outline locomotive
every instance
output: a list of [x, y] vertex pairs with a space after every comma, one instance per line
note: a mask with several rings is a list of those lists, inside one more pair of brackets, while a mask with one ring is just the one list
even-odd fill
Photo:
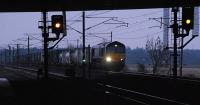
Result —
[[113, 41], [115, 42], [107, 42], [101, 43], [97, 45], [92, 47], [91, 53], [92, 57], [91, 55], [92, 66], [99, 67], [99, 66], [109, 70], [113, 69], [114, 70], [118, 70], [118, 71], [124, 68], [125, 64], [125, 45], [117, 41]]

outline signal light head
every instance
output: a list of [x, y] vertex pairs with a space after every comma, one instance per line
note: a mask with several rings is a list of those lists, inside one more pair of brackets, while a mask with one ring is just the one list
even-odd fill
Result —
[[182, 26], [183, 30], [188, 30], [189, 32], [192, 28], [193, 30], [194, 20], [194, 7], [182, 7]]
[[63, 16], [61, 15], [52, 15], [51, 19], [52, 21], [52, 33], [54, 33], [58, 34], [63, 33], [64, 28], [63, 25]]
[[186, 24], [190, 24], [191, 22], [190, 18], [189, 20], [188, 18], [186, 21]]
[[58, 21], [55, 25], [55, 28], [60, 28], [61, 26], [61, 25]]

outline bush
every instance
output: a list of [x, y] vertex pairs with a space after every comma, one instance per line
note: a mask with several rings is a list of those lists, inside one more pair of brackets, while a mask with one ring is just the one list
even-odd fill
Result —
[[137, 66], [137, 70], [138, 72], [142, 72], [145, 73], [146, 72], [145, 65], [140, 63], [138, 63]]
[[186, 74], [185, 77], [194, 78], [196, 78], [195, 74]]

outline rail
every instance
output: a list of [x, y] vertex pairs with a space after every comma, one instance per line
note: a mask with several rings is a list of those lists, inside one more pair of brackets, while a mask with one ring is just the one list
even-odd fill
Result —
[[173, 76], [161, 75], [147, 74], [142, 73], [130, 72], [117, 72], [109, 71], [111, 75], [112, 74], [116, 74], [129, 75], [140, 76], [149, 77], [158, 78], [169, 79], [173, 79], [185, 81], [192, 82], [196, 82], [200, 83], [200, 78], [196, 78], [184, 77], [180, 77], [174, 78]]
[[[6, 65], [6, 67], [8, 67], [20, 70], [25, 71], [31, 73], [36, 73], [37, 75], [38, 70], [30, 68], [28, 68], [17, 66], [10, 65]], [[48, 73], [50, 77], [60, 79], [65, 79], [70, 77], [68, 76], [66, 76], [58, 73], [50, 72]], [[5, 65], [0, 65], [3, 66]]]
[[108, 94], [110, 94], [121, 98], [129, 101], [134, 101], [132, 102], [137, 103], [141, 105], [190, 105], [188, 104], [177, 101], [164, 98], [143, 93], [131, 90], [124, 89], [122, 88], [109, 85], [106, 85], [101, 83], [97, 83], [97, 85], [105, 89], [105, 93]]

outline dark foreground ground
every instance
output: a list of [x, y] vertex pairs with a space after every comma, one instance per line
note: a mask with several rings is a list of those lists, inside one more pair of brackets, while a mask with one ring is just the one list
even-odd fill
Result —
[[95, 80], [89, 80], [81, 78], [77, 78], [53, 79], [43, 80], [45, 79], [36, 79], [36, 77], [17, 71], [2, 67], [0, 70], [0, 105], [200, 105], [199, 96], [200, 98], [200, 80], [180, 79], [175, 79], [166, 77], [162, 77], [138, 75], [130, 74], [112, 73]]
[[17, 81], [11, 82], [14, 91], [14, 95], [6, 98], [10, 100], [6, 101], [14, 105], [84, 105], [98, 105], [97, 100], [97, 96], [95, 92], [91, 89], [95, 86], [91, 83], [87, 82], [80, 79], [75, 79], [77, 80], [63, 80], [65, 81], [59, 80], [37, 80], [21, 81]]

